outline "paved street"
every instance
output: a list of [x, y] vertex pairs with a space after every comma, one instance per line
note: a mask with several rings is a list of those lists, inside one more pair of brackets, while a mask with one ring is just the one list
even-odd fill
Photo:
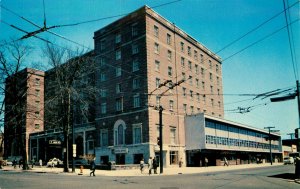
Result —
[[[132, 172], [136, 172], [139, 170], [111, 171], [96, 171], [97, 177], [89, 177], [88, 172], [90, 171], [86, 169], [83, 175], [79, 175], [72, 173], [63, 173], [57, 170], [49, 168], [38, 168], [33, 171], [25, 171], [3, 169], [7, 171], [0, 171], [0, 189], [13, 189], [17, 188], [32, 189], [54, 189], [58, 188], [73, 189], [77, 188], [79, 189], [108, 188], [112, 189], [123, 188], [145, 188], [170, 189], [193, 188], [220, 188], [224, 189], [229, 188], [233, 189], [238, 188], [296, 188], [298, 189], [300, 185], [290, 178], [294, 172], [294, 165], [286, 165], [286, 166], [277, 164], [272, 166], [256, 166], [256, 165], [245, 167], [238, 166], [202, 168], [192, 169], [186, 168], [184, 173], [178, 173], [179, 168], [169, 168], [164, 175], [153, 175], [149, 176], [145, 174], [141, 175], [140, 173], [136, 176], [132, 176]], [[198, 169], [198, 173], [194, 170]], [[43, 169], [48, 171], [42, 171]]]

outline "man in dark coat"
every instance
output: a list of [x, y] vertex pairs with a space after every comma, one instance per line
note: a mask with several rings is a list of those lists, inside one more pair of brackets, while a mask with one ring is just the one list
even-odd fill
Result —
[[154, 156], [153, 160], [153, 164], [154, 174], [157, 174], [157, 170], [158, 164], [156, 159]]
[[95, 159], [91, 161], [90, 165], [91, 167], [90, 168], [91, 172], [90, 173], [90, 177], [93, 173], [93, 176], [95, 176], [95, 170], [96, 168]]

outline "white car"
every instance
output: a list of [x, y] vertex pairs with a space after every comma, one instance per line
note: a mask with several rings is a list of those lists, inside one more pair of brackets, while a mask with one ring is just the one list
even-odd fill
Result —
[[51, 166], [52, 167], [57, 166], [64, 163], [62, 162], [64, 161], [62, 161], [57, 158], [52, 158], [54, 159], [50, 159], [47, 163], [47, 167]]
[[294, 164], [294, 158], [292, 157], [284, 157], [283, 163], [286, 164]]

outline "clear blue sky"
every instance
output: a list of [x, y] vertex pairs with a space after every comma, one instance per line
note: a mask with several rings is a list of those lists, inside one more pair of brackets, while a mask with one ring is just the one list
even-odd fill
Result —
[[[247, 93], [258, 94], [278, 89], [297, 86], [291, 60], [287, 30], [284, 29], [270, 37], [223, 62], [223, 79], [225, 119], [260, 128], [267, 126], [274, 126], [281, 131], [283, 138], [288, 138], [287, 133], [293, 132], [298, 125], [297, 100], [274, 103], [270, 103], [269, 99], [261, 100], [262, 99], [253, 100], [249, 97], [231, 96], [225, 94], [243, 94]], [[218, 51], [236, 39], [283, 10], [283, 0], [182, 0], [171, 4], [155, 8], [155, 11], [185, 31], [214, 52]], [[73, 23], [129, 13], [146, 4], [150, 7], [170, 2], [171, 0], [74, 0], [45, 0], [45, 10], [48, 26]], [[222, 60], [286, 25], [284, 12], [241, 40], [218, 54]], [[71, 27], [56, 28], [52, 31], [93, 49], [93, 32], [97, 30], [119, 18], [118, 17]], [[1, 4], [20, 15], [40, 25], [43, 25], [43, 0], [2, 0]], [[28, 31], [33, 31], [38, 29], [1, 8], [0, 12], [2, 20]], [[6, 40], [20, 38], [24, 34], [0, 22], [0, 40]], [[299, 19], [291, 26], [296, 52], [296, 59], [300, 61], [300, 24]], [[36, 48], [28, 62], [43, 62], [39, 48], [42, 44], [38, 39], [30, 38], [25, 41]], [[288, 0], [289, 5], [297, 4], [290, 9], [290, 20], [294, 21], [300, 18], [299, 11], [300, 6], [298, 0]], [[75, 45], [50, 34], [44, 33], [38, 35], [58, 44], [74, 47]], [[255, 106], [252, 110], [248, 113], [243, 114], [226, 111], [248, 106]], [[246, 99], [250, 100], [238, 103], [233, 103]], [[257, 106], [255, 105], [266, 103], [268, 105]]]

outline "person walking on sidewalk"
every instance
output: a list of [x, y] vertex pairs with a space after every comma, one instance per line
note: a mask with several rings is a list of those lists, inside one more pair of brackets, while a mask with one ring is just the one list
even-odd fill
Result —
[[93, 159], [90, 164], [91, 168], [90, 166], [91, 173], [90, 171], [90, 177], [93, 173], [93, 176], [95, 176], [95, 168], [96, 170], [95, 157], [94, 160]]
[[208, 165], [208, 159], [209, 158], [205, 157], [205, 167], [209, 166]]
[[156, 159], [154, 156], [153, 161], [153, 166], [154, 174], [157, 174], [157, 170], [158, 164]]
[[229, 166], [228, 161], [226, 157], [224, 157], [224, 167], [225, 165]]
[[143, 173], [144, 165], [144, 159], [142, 158], [140, 162], [140, 169], [141, 173]]
[[148, 161], [148, 163], [149, 175], [151, 175], [151, 171], [153, 167], [153, 163], [152, 158], [151, 156]]

